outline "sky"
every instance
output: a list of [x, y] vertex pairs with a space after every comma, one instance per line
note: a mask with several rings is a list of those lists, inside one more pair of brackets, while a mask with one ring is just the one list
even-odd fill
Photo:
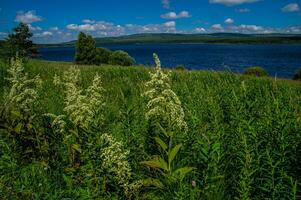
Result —
[[245, 33], [294, 33], [301, 34], [301, 0], [108, 0], [9, 0], [1, 0], [0, 5], [0, 39], [5, 38], [19, 22], [27, 23], [34, 34], [33, 39], [36, 43], [56, 43], [74, 40], [80, 31], [86, 32], [96, 37], [104, 37], [126, 35], [140, 33], [207, 33], [222, 32]]

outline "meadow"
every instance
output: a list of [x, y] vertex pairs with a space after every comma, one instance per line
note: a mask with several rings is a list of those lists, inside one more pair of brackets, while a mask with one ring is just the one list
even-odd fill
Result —
[[[171, 70], [157, 68], [148, 68], [140, 66], [124, 67], [106, 65], [98, 66], [81, 65], [76, 67], [71, 63], [28, 60], [21, 64], [15, 61], [15, 79], [6, 79], [12, 77], [8, 63], [0, 62], [0, 110], [0, 199], [206, 199], [210, 200], [227, 199], [301, 199], [301, 82], [295, 81], [239, 75], [228, 72]], [[28, 75], [27, 79], [22, 79], [22, 66]]]

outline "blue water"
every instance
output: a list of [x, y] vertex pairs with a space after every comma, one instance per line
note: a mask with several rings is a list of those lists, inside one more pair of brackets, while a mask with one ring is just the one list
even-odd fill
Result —
[[[131, 56], [135, 58], [137, 64], [153, 65], [153, 60], [152, 55], [155, 51], [159, 56], [163, 66], [172, 68], [179, 64], [183, 64], [186, 68], [191, 69], [229, 70], [233, 72], [239, 73], [243, 72], [245, 68], [252, 66], [260, 66], [266, 69], [271, 76], [291, 78], [295, 72], [301, 65], [301, 45], [234, 45], [198, 44], [130, 44], [118, 45], [103, 45], [101, 46], [113, 50], [123, 50], [128, 52]], [[58, 48], [44, 48], [39, 50], [42, 59], [54, 61], [73, 61], [75, 52], [74, 47], [62, 47]]]

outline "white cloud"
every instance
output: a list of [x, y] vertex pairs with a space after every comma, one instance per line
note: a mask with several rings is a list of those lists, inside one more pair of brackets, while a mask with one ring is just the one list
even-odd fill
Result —
[[58, 31], [60, 29], [57, 27], [50, 27], [49, 30], [54, 31]]
[[19, 11], [16, 16], [15, 19], [16, 22], [22, 22], [28, 24], [36, 22], [42, 21], [42, 17], [36, 15], [35, 12], [36, 11], [29, 11], [27, 12]]
[[37, 26], [35, 27], [30, 24], [28, 24], [29, 29], [32, 31], [40, 31], [43, 29], [41, 27]]
[[8, 35], [8, 34], [4, 32], [0, 32], [0, 39], [5, 39]]
[[174, 28], [176, 26], [176, 22], [174, 21], [171, 21], [164, 23], [164, 26], [171, 28]]
[[224, 30], [221, 24], [215, 24], [210, 27], [215, 31], [223, 31]]
[[86, 24], [90, 24], [95, 23], [95, 20], [85, 19], [81, 21]]
[[161, 0], [161, 1], [163, 8], [168, 9], [170, 9], [170, 1], [168, 0]]
[[229, 31], [243, 33], [265, 33], [272, 32], [272, 30], [266, 29], [261, 26], [253, 25], [247, 25], [243, 24], [239, 26], [233, 26], [229, 28]]
[[256, 2], [261, 0], [209, 0], [210, 3], [216, 4], [220, 4], [228, 6], [233, 6], [242, 4], [247, 3], [251, 3]]
[[171, 12], [161, 15], [161, 18], [166, 19], [176, 19], [183, 18], [187, 18], [191, 17], [191, 16], [188, 11], [182, 11], [178, 14], [174, 13], [176, 12]]
[[46, 31], [41, 34], [44, 36], [52, 36], [54, 34], [52, 32]]
[[281, 9], [283, 13], [284, 12], [297, 12], [301, 9], [299, 9], [299, 5], [296, 3], [292, 3], [290, 4], [289, 4], [285, 6]]
[[250, 9], [246, 8], [243, 8], [235, 10], [240, 13], [247, 13], [251, 11]]
[[231, 18], [229, 18], [225, 20], [224, 23], [229, 24], [233, 24], [234, 22], [235, 21]]
[[301, 32], [301, 26], [293, 26], [289, 27], [285, 29], [285, 33], [298, 34], [300, 34]]
[[197, 27], [199, 28], [195, 28], [194, 32], [198, 33], [202, 33], [206, 32], [206, 29], [202, 27]]

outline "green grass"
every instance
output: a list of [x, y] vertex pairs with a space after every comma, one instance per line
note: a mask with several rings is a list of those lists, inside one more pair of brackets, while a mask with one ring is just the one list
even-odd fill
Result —
[[[197, 168], [180, 185], [175, 192], [166, 193], [156, 198], [167, 199], [300, 199], [301, 191], [301, 91], [301, 85], [299, 81], [294, 81], [269, 78], [260, 78], [238, 75], [230, 73], [202, 71], [179, 71], [173, 70], [171, 76], [172, 88], [182, 102], [188, 127], [188, 132], [182, 139], [183, 146], [177, 159], [179, 166], [189, 166]], [[149, 68], [139, 67], [123, 67], [107, 66], [80, 66], [81, 74], [81, 86], [85, 88], [89, 86], [96, 72], [102, 76], [105, 90], [105, 107], [103, 132], [111, 133], [114, 137], [123, 142], [125, 147], [130, 151], [129, 161], [134, 175], [133, 179], [137, 180], [149, 173], [156, 175], [156, 171], [151, 171], [143, 167], [140, 162], [148, 158], [146, 139], [148, 135], [147, 122], [144, 116], [146, 108], [146, 100], [140, 96], [145, 90], [144, 83], [149, 80]], [[23, 164], [17, 161], [17, 152], [5, 147], [7, 143], [0, 143], [0, 199], [74, 199], [73, 192], [69, 190], [64, 178], [64, 163], [58, 159], [48, 164], [37, 162], [30, 164]], [[39, 102], [41, 106], [39, 112], [46, 113], [62, 114], [64, 106], [63, 94], [53, 83], [54, 74], [60, 75], [74, 64], [62, 62], [51, 62], [31, 60], [24, 66], [30, 77], [39, 74], [43, 81]], [[9, 87], [5, 79], [7, 66], [1, 62], [0, 71], [0, 93], [2, 102], [5, 91]], [[56, 143], [53, 148], [59, 155], [63, 148], [63, 144], [60, 138], [55, 138]], [[78, 185], [77, 192], [89, 196], [89, 189]], [[126, 199], [123, 195], [113, 193], [106, 199]], [[62, 158], [63, 154], [57, 157]]]

